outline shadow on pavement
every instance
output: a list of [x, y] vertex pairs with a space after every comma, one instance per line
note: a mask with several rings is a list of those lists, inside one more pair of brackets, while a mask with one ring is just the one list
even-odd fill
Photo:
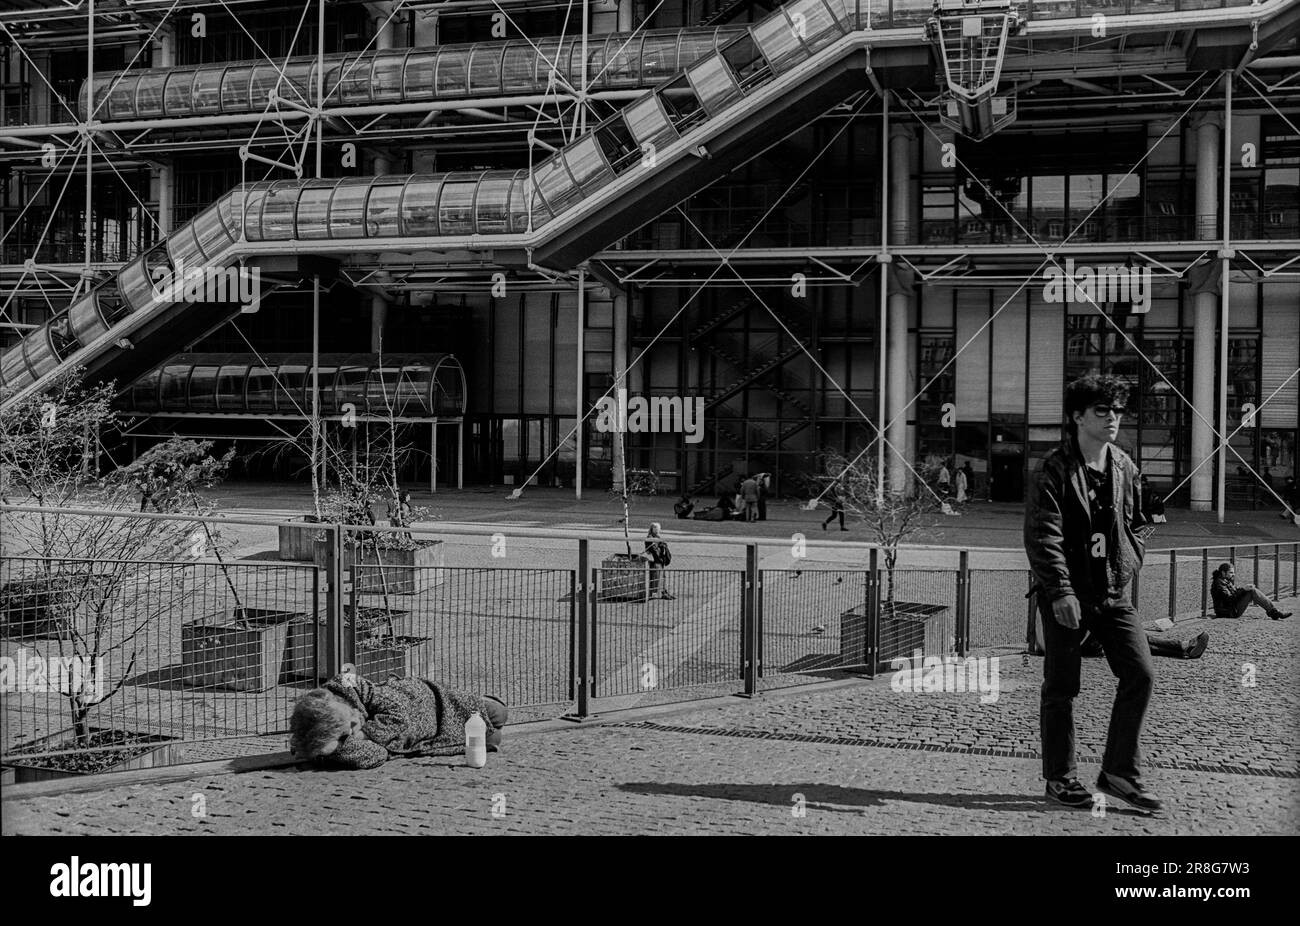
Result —
[[[1011, 794], [1007, 793], [971, 794], [928, 793], [855, 788], [816, 783], [797, 783], [778, 785], [726, 783], [676, 783], [629, 782], [618, 785], [620, 790], [632, 793], [664, 796], [701, 797], [794, 807], [797, 795], [802, 795], [806, 806], [822, 810], [856, 812], [865, 807], [881, 807], [889, 800], [977, 810], [1079, 814], [1084, 812], [1050, 803], [1040, 794]], [[1107, 813], [1127, 813], [1129, 809], [1107, 806]]]

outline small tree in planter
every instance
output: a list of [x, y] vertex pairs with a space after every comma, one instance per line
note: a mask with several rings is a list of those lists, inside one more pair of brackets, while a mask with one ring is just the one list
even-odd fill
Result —
[[[114, 474], [100, 480], [90, 449], [99, 432], [117, 421], [109, 405], [115, 392], [111, 384], [88, 390], [79, 385], [80, 371], [73, 371], [56, 381], [46, 393], [20, 402], [0, 416], [0, 467], [4, 468], [6, 501], [41, 506], [38, 513], [6, 512], [4, 527], [7, 551], [26, 558], [27, 578], [5, 586], [10, 604], [15, 584], [36, 592], [24, 601], [42, 610], [42, 620], [20, 622], [20, 636], [38, 628], [51, 641], [59, 663], [65, 670], [55, 686], [72, 729], [24, 744], [18, 751], [83, 750], [77, 755], [28, 761], [46, 766], [43, 770], [28, 769], [29, 777], [102, 770], [124, 761], [138, 765], [153, 762], [160, 737], [135, 731], [93, 727], [92, 714], [121, 691], [135, 668], [143, 633], [185, 602], [183, 591], [178, 594], [170, 571], [152, 564], [173, 558], [192, 544], [191, 525], [183, 520], [133, 517], [142, 506], [140, 493], [130, 480]], [[92, 750], [140, 743], [136, 755]], [[83, 517], [66, 510], [79, 507], [98, 508], [109, 514]], [[11, 612], [4, 614], [9, 635], [15, 630]]]
[[[928, 467], [923, 467], [916, 487], [890, 485], [887, 472], [882, 478], [874, 460], [860, 459], [856, 462], [837, 452], [827, 453], [823, 483], [830, 491], [837, 492], [845, 514], [864, 524], [883, 555], [887, 582], [881, 600], [881, 661], [924, 647], [926, 619], [947, 609], [942, 606], [896, 600], [898, 547], [908, 538], [931, 524], [934, 516], [941, 508], [941, 502], [929, 486], [933, 474]], [[851, 611], [842, 616], [842, 641], [861, 634], [850, 631], [844, 622], [864, 622], [865, 618]]]
[[620, 457], [618, 469], [624, 477], [610, 489], [610, 494], [621, 503], [623, 514], [621, 521], [625, 544], [625, 553], [613, 553], [602, 561], [600, 575], [600, 600], [626, 600], [647, 601], [650, 593], [650, 579], [649, 562], [643, 554], [632, 552], [630, 534], [630, 510], [633, 498], [640, 495], [654, 495], [658, 488], [657, 474], [648, 470], [628, 470], [622, 457], [626, 441], [619, 440], [616, 449]]

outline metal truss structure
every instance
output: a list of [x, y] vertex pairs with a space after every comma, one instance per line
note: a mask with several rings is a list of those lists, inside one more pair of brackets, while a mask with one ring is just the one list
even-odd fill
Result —
[[[794, 0], [745, 24], [725, 22], [746, 4], [712, 4], [699, 26], [667, 31], [633, 23], [631, 2], [558, 1], [559, 35], [529, 35], [518, 23], [528, 4], [503, 0], [366, 3], [367, 41], [343, 53], [329, 46], [325, 2], [284, 3], [295, 52], [312, 31], [315, 54], [270, 55], [239, 19], [252, 0], [32, 0], [0, 13], [0, 34], [50, 107], [44, 121], [0, 126], [0, 158], [14, 176], [37, 179], [35, 196], [0, 231], [0, 246], [32, 207], [53, 218], [61, 201], [82, 197], [85, 225], [80, 259], [47, 246], [48, 221], [24, 258], [0, 264], [0, 326], [25, 335], [0, 357], [0, 379], [20, 395], [37, 390], [74, 360], [142, 376], [129, 351], [148, 338], [174, 339], [173, 351], [227, 322], [231, 316], [151, 327], [142, 282], [184, 257], [258, 268], [278, 286], [293, 288], [324, 273], [385, 306], [418, 295], [569, 289], [578, 297], [578, 420], [537, 471], [571, 438], [582, 458], [583, 421], [596, 410], [582, 384], [584, 301], [594, 285], [619, 297], [671, 286], [693, 293], [635, 352], [620, 344], [608, 396], [693, 312], [699, 294], [722, 287], [744, 289], [743, 301], [697, 320], [689, 339], [738, 372], [708, 398], [716, 431], [759, 453], [809, 426], [813, 413], [772, 434], [726, 412], [728, 399], [750, 388], [799, 405], [770, 375], [796, 358], [811, 365], [875, 435], [866, 453], [901, 486], [913, 464], [906, 428], [928, 383], [909, 384], [896, 368], [908, 316], [897, 286], [1018, 284], [1015, 294], [1067, 260], [1137, 264], [1170, 281], [1214, 271], [1222, 281], [1300, 279], [1296, 239], [1234, 233], [1231, 184], [1234, 116], [1276, 116], [1294, 132], [1300, 119], [1300, 63], [1295, 47], [1300, 0], [1186, 5], [1170, 0], [1077, 0], [1023, 4], [1024, 14], [998, 0]], [[1160, 125], [1164, 140], [1193, 120], [1223, 132], [1221, 188], [1196, 194], [1220, 208], [1188, 216], [1184, 234], [1130, 234], [1103, 241], [1083, 232], [1113, 190], [1061, 235], [1041, 241], [989, 178], [964, 161], [955, 135], [982, 142], [1011, 126]], [[779, 158], [784, 139], [818, 118], [843, 129], [867, 119], [879, 124], [879, 226], [856, 244], [771, 246], [750, 241], [759, 227], [815, 170], [831, 143], [788, 171], [786, 187], [748, 231], [716, 242], [683, 207], [690, 196], [757, 157]], [[866, 410], [809, 345], [807, 308], [769, 293], [794, 279], [813, 289], [868, 287], [878, 285], [876, 409]], [[909, 151], [932, 143], [1002, 237], [984, 242], [928, 242], [909, 187]], [[172, 164], [175, 157], [237, 151], [241, 184], [186, 226], [172, 223]], [[106, 186], [126, 192], [153, 229], [134, 263], [95, 255], [93, 218]], [[175, 66], [175, 38], [215, 11], [229, 16], [259, 54], [250, 61]], [[1165, 379], [1216, 443], [1184, 481], [1216, 459], [1220, 518], [1232, 436], [1227, 423], [1227, 337], [1220, 337], [1218, 418]], [[452, 11], [481, 13], [502, 26], [501, 41], [425, 46], [399, 43], [396, 23], [411, 36], [436, 34], [436, 20]], [[394, 152], [416, 141], [483, 159], [482, 170], [391, 175]], [[760, 312], [781, 334], [769, 352], [742, 356], [714, 337], [732, 318]], [[35, 57], [74, 42], [85, 45], [85, 79], [74, 101], [49, 83]], [[629, 247], [628, 234], [664, 215], [677, 217], [703, 247]], [[124, 67], [100, 68], [95, 50], [120, 38], [141, 44]], [[350, 179], [329, 176], [325, 159], [369, 154], [372, 171]], [[122, 173], [141, 164], [158, 172], [158, 196], [148, 203]], [[53, 322], [18, 320], [17, 301], [42, 300]], [[361, 196], [366, 214], [338, 220], [351, 190]], [[1216, 303], [1220, 330], [1230, 329], [1230, 286]], [[948, 368], [995, 320], [1010, 298], [948, 359]], [[1132, 339], [1096, 301], [1091, 306], [1123, 338]], [[1137, 173], [1156, 148], [1153, 144], [1130, 168]], [[150, 47], [152, 68], [133, 67]]]

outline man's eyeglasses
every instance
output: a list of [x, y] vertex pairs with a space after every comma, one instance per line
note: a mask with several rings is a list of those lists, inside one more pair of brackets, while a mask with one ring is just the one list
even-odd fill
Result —
[[1112, 413], [1117, 417], [1122, 417], [1125, 413], [1125, 408], [1121, 406], [1099, 405], [1094, 405], [1092, 408], [1093, 414], [1102, 419], [1108, 418]]

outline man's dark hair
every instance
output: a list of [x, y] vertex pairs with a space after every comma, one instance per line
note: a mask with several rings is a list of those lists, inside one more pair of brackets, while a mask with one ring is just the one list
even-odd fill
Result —
[[1102, 374], [1093, 372], [1073, 381], [1066, 386], [1064, 397], [1064, 407], [1067, 427], [1072, 433], [1076, 427], [1073, 416], [1077, 412], [1082, 412], [1097, 404], [1107, 404], [1117, 406], [1126, 406], [1131, 386], [1124, 378], [1111, 374]]
[[1226, 575], [1227, 572], [1233, 568], [1231, 563], [1227, 562], [1223, 563], [1215, 570], [1216, 574], [1222, 575]]

